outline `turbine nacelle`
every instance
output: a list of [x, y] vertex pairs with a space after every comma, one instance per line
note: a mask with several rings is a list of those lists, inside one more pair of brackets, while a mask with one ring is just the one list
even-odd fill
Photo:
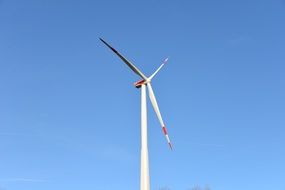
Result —
[[137, 88], [141, 88], [141, 87], [143, 84], [148, 85], [146, 84], [151, 82], [151, 80], [150, 79], [144, 80], [146, 79], [141, 79], [143, 80], [140, 80], [134, 83], [134, 86]]
[[142, 85], [147, 83], [145, 79], [141, 79], [143, 80], [140, 80], [134, 83], [134, 86], [137, 88], [141, 88]]

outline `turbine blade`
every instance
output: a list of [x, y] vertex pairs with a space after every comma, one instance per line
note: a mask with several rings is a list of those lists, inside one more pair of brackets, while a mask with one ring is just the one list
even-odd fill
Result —
[[161, 126], [166, 139], [171, 150], [172, 150], [172, 145], [170, 139], [168, 135], [167, 130], [164, 123], [161, 115], [160, 112], [155, 96], [151, 85], [149, 82], [147, 85], [150, 99], [155, 112], [157, 116]]
[[99, 38], [104, 44], [112, 50], [115, 54], [121, 58], [121, 60], [123, 60], [129, 67], [131, 69], [137, 74], [144, 79], [147, 80], [147, 77], [136, 67], [129, 61], [124, 57], [115, 49], [112, 47], [106, 42], [101, 38]]
[[163, 66], [164, 66], [165, 62], [166, 64], [169, 58], [168, 58], [164, 59], [164, 60], [160, 66], [149, 78], [150, 81], [159, 71]]

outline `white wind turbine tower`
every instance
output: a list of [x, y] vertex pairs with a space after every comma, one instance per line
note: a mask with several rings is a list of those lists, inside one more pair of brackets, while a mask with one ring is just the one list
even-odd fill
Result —
[[150, 190], [149, 164], [148, 155], [147, 131], [147, 115], [146, 92], [146, 86], [148, 87], [149, 97], [150, 99], [155, 112], [158, 118], [164, 134], [171, 150], [172, 150], [172, 145], [169, 138], [167, 131], [162, 118], [160, 112], [154, 93], [151, 85], [151, 81], [152, 79], [158, 72], [168, 60], [168, 58], [165, 59], [161, 65], [151, 76], [147, 78], [142, 72], [116, 50], [112, 47], [106, 42], [102, 39], [100, 38], [101, 41], [107, 46], [125, 62], [129, 67], [131, 69], [138, 75], [143, 79], [135, 83], [134, 84], [136, 88], [141, 88], [141, 165], [140, 186], [140, 190]]

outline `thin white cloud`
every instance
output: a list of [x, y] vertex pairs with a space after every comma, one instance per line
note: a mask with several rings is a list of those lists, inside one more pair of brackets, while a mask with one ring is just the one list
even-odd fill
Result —
[[3, 136], [18, 136], [23, 134], [17, 133], [4, 132], [0, 132], [0, 135]]
[[19, 133], [9, 132], [0, 132], [0, 136], [37, 136], [39, 135], [31, 134]]
[[222, 144], [208, 143], [192, 143], [194, 142], [190, 143], [190, 144], [198, 146], [211, 147], [222, 148], [226, 147], [226, 146]]
[[0, 181], [5, 182], [44, 182], [47, 180], [32, 178], [0, 178]]
[[108, 147], [103, 147], [105, 148], [100, 151], [101, 152], [101, 156], [108, 159], [112, 159], [120, 161], [133, 161], [135, 156], [131, 153], [125, 149], [121, 147], [115, 146], [110, 146]]

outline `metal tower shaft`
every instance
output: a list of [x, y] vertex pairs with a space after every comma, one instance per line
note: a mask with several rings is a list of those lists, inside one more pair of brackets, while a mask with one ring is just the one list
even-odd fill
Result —
[[146, 93], [146, 86], [144, 83], [141, 87], [141, 167], [140, 186], [140, 190], [150, 190], [150, 185], [149, 166], [148, 154], [147, 131], [147, 112]]

